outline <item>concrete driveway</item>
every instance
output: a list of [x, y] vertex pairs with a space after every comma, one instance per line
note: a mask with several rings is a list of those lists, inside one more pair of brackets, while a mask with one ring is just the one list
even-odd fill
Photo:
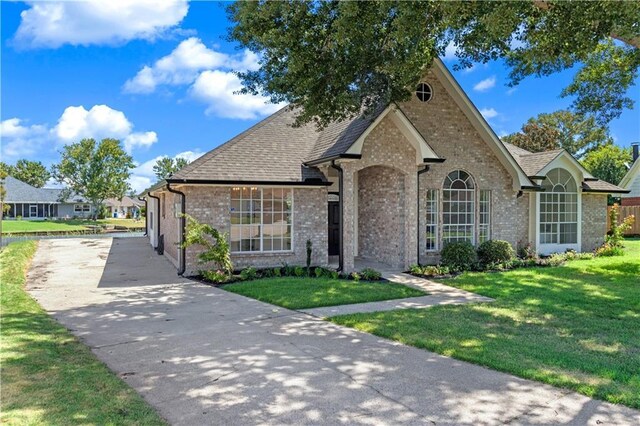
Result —
[[511, 376], [341, 327], [298, 312], [286, 310], [177, 277], [174, 269], [141, 238], [89, 240], [75, 239], [41, 241], [29, 275], [30, 291], [46, 310], [92, 348], [94, 353], [150, 402], [170, 423], [189, 425], [214, 424], [497, 424], [640, 424], [640, 411], [597, 401], [574, 393]]

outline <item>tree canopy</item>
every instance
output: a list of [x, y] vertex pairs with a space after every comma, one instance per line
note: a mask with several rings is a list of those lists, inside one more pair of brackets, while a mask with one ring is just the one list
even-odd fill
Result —
[[528, 120], [522, 127], [521, 131], [502, 138], [502, 140], [532, 152], [539, 152], [561, 148], [565, 149], [578, 158], [591, 151], [605, 145], [612, 144], [613, 140], [610, 135], [607, 128], [598, 125], [593, 117], [585, 117], [567, 110], [562, 110], [552, 113], [544, 113]]
[[165, 179], [185, 166], [190, 163], [186, 158], [178, 157], [174, 159], [167, 157], [163, 157], [158, 159], [153, 167], [153, 170], [159, 180]]
[[25, 159], [19, 159], [15, 165], [9, 165], [4, 163], [0, 163], [0, 168], [9, 175], [33, 186], [39, 188], [43, 187], [51, 177], [51, 174], [47, 168], [39, 161], [32, 161]]
[[618, 185], [627, 172], [627, 165], [631, 163], [632, 159], [631, 151], [612, 144], [601, 147], [586, 154], [584, 158], [581, 162], [586, 169], [595, 177], [613, 184]]
[[268, 95], [273, 103], [285, 102], [301, 107], [297, 123], [313, 121], [322, 126], [334, 120], [350, 117], [384, 102], [407, 100], [433, 59], [443, 56], [448, 45], [455, 46], [460, 68], [474, 64], [503, 58], [510, 69], [510, 84], [514, 85], [529, 76], [548, 75], [580, 65], [573, 81], [560, 95], [573, 97], [572, 109], [581, 114], [593, 116], [600, 125], [605, 125], [634, 103], [626, 94], [636, 77], [640, 62], [640, 2], [601, 1], [579, 2], [560, 1], [426, 2], [379, 1], [375, 2], [343, 2], [336, 0], [317, 2], [290, 0], [278, 2], [235, 2], [228, 7], [228, 14], [233, 25], [229, 32], [230, 39], [259, 54], [261, 58], [259, 69], [241, 72], [245, 93]]
[[115, 139], [103, 139], [99, 144], [93, 139], [84, 139], [77, 143], [64, 146], [61, 152], [61, 162], [53, 166], [53, 176], [61, 183], [66, 186], [62, 196], [67, 197], [72, 193], [79, 195], [90, 201], [94, 208], [96, 215], [106, 198], [116, 198], [120, 199], [126, 194], [130, 187], [127, 181], [134, 166], [132, 157], [125, 152], [120, 142]]

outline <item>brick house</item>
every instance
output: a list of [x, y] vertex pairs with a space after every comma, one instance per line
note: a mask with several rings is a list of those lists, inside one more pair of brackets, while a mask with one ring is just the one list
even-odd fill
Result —
[[626, 206], [640, 206], [640, 157], [639, 153], [640, 149], [640, 143], [634, 143], [632, 146], [632, 161], [631, 166], [619, 185], [619, 186], [628, 191], [628, 193], [621, 196], [621, 205]]
[[605, 238], [607, 194], [624, 192], [621, 188], [593, 178], [569, 153], [561, 150], [534, 154], [501, 142], [440, 60], [435, 62], [409, 101], [381, 108], [369, 115], [332, 124], [318, 131], [313, 124], [292, 128], [295, 112], [286, 107], [203, 156], [147, 191], [148, 236], [154, 248], [161, 242], [165, 254], [180, 271], [188, 274], [202, 268], [195, 261], [198, 248], [179, 249], [183, 226], [181, 211], [228, 233], [235, 268], [305, 264], [307, 239], [313, 243], [313, 265], [335, 264], [347, 272], [356, 269], [358, 259], [373, 260], [402, 270], [415, 263], [437, 263], [441, 248], [449, 242], [467, 240], [476, 245], [490, 239], [506, 240], [516, 248], [528, 243], [542, 255], [571, 249], [586, 251], [595, 249]]

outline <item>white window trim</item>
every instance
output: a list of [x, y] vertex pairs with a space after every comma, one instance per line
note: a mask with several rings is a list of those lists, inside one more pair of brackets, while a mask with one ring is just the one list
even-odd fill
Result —
[[[487, 227], [487, 237], [486, 241], [492, 240], [492, 191], [487, 189], [481, 189], [477, 192], [479, 193], [478, 200], [478, 242], [480, 245], [484, 241], [480, 241], [481, 229], [482, 225]], [[486, 202], [487, 206], [487, 216], [488, 222], [483, 224], [482, 219], [482, 214], [481, 207], [483, 203], [482, 196], [483, 192], [488, 194], [488, 198]]]
[[[29, 207], [29, 218], [36, 217], [37, 219], [38, 215], [38, 205], [36, 204], [30, 204]], [[35, 215], [33, 214], [32, 213], [32, 208], [35, 208]]]
[[475, 179], [472, 174], [463, 169], [456, 169], [450, 171], [445, 177], [445, 181], [452, 172], [459, 171], [465, 172], [470, 177], [473, 184], [473, 189], [455, 189], [445, 188], [443, 181], [442, 192], [442, 207], [441, 211], [442, 219], [442, 230], [441, 243], [438, 247], [444, 247], [445, 243], [445, 238], [444, 236], [445, 228], [449, 226], [461, 226], [460, 223], [456, 224], [444, 224], [444, 217], [445, 213], [444, 208], [444, 197], [445, 191], [454, 191], [469, 192], [473, 194], [473, 208], [472, 223], [467, 223], [461, 225], [463, 226], [472, 226], [471, 241], [472, 246], [476, 246], [478, 238], [478, 218], [476, 217], [479, 213], [479, 199], [478, 188]]
[[[294, 210], [295, 202], [294, 189], [290, 187], [268, 186], [252, 186], [260, 191], [260, 201], [261, 205], [260, 218], [260, 251], [230, 251], [231, 254], [238, 255], [266, 255], [288, 253], [294, 253], [295, 242], [294, 239]], [[264, 199], [263, 194], [263, 189], [275, 189], [277, 188], [287, 190], [291, 192], [291, 210], [290, 214], [291, 218], [291, 248], [288, 250], [278, 250], [264, 251], [263, 234], [264, 219], [263, 217], [264, 213], [263, 204]], [[234, 225], [230, 223], [229, 228], [229, 235], [231, 235], [231, 227]], [[231, 216], [231, 211], [229, 206], [229, 219]], [[242, 241], [242, 235], [239, 240]]]
[[[562, 253], [568, 250], [572, 250], [581, 251], [582, 243], [581, 239], [582, 233], [582, 192], [579, 185], [580, 179], [573, 171], [565, 168], [565, 170], [569, 172], [575, 181], [577, 189], [577, 243], [573, 244], [561, 244], [557, 243], [549, 244], [540, 244], [540, 211], [541, 193], [536, 191], [535, 198], [535, 210], [534, 215], [535, 223], [534, 227], [535, 237], [535, 242], [538, 254], [543, 255], [549, 255], [553, 253]], [[554, 167], [546, 171], [545, 170], [545, 175], [552, 170], [558, 167]]]
[[[428, 203], [432, 203], [435, 207], [435, 221], [432, 223], [427, 222], [425, 217], [425, 250], [427, 253], [438, 252], [440, 247], [440, 228], [439, 224], [440, 220], [440, 190], [436, 189], [427, 189], [427, 194], [430, 190], [434, 192], [434, 198], [430, 202], [428, 194], [426, 196], [425, 214]], [[434, 244], [434, 248], [430, 249], [426, 247], [428, 238], [427, 237], [427, 229], [430, 225], [435, 227]]]

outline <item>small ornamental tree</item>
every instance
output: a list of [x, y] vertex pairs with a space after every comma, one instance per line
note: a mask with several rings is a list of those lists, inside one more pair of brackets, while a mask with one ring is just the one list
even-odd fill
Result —
[[623, 247], [624, 234], [627, 230], [631, 228], [635, 220], [635, 215], [626, 216], [621, 223], [618, 223], [619, 215], [619, 208], [617, 204], [614, 204], [611, 208], [609, 213], [609, 217], [611, 225], [611, 230], [606, 240], [607, 244], [613, 247]]
[[201, 223], [191, 216], [184, 214], [187, 221], [184, 241], [180, 248], [186, 248], [195, 245], [203, 246], [205, 250], [197, 255], [198, 263], [203, 264], [213, 262], [219, 270], [223, 272], [229, 276], [233, 270], [233, 266], [230, 256], [230, 249], [226, 233], [221, 233], [210, 225]]

